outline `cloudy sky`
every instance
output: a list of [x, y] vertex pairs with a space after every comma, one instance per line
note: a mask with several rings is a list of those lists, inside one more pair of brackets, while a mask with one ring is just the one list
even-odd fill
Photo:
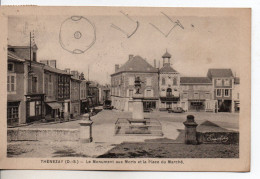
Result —
[[[162, 56], [167, 49], [172, 56], [171, 63], [173, 68], [182, 74], [182, 76], [206, 76], [208, 68], [231, 68], [239, 77], [239, 66], [238, 62], [239, 54], [239, 20], [233, 17], [205, 17], [185, 16], [175, 17], [169, 16], [173, 22], [179, 20], [185, 29], [183, 29], [178, 26], [174, 27], [167, 38], [153, 26], [158, 27], [164, 34], [168, 33], [174, 24], [165, 16], [160, 12], [153, 16], [136, 16], [130, 13], [128, 18], [118, 11], [118, 16], [85, 16], [95, 27], [96, 31], [96, 40], [93, 46], [84, 53], [80, 54], [73, 54], [63, 49], [59, 41], [59, 35], [61, 24], [70, 16], [9, 16], [8, 21], [8, 41], [9, 45], [29, 45], [29, 35], [30, 31], [35, 31], [35, 42], [38, 47], [38, 60], [56, 59], [60, 69], [68, 68], [82, 72], [87, 76], [89, 67], [89, 79], [97, 81], [103, 84], [110, 82], [110, 76], [114, 71], [115, 64], [124, 64], [128, 59], [128, 54], [140, 55], [153, 65], [155, 59], [162, 65]], [[90, 43], [88, 37], [92, 37], [92, 33], [89, 27], [85, 28], [81, 24], [78, 28], [82, 36], [81, 40], [86, 37], [86, 41], [81, 41], [78, 45], [84, 48]], [[138, 21], [140, 25], [136, 32], [128, 39], [125, 34], [111, 26], [113, 24], [122, 29], [129, 34], [134, 31], [136, 24], [134, 21]], [[67, 34], [73, 36], [73, 31], [68, 29]], [[72, 44], [77, 43], [77, 40], [72, 38]]]

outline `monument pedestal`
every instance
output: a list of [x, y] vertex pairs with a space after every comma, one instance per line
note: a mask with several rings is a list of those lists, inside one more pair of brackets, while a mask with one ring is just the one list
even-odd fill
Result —
[[135, 94], [133, 97], [133, 109], [132, 118], [119, 118], [116, 123], [115, 126], [115, 135], [144, 135], [161, 136], [163, 135], [162, 131], [162, 127], [159, 121], [155, 119], [144, 118], [143, 107], [143, 98], [142, 94]]
[[80, 125], [80, 142], [83, 143], [89, 143], [93, 141], [92, 134], [92, 126], [93, 122], [88, 120], [83, 120], [79, 123]]

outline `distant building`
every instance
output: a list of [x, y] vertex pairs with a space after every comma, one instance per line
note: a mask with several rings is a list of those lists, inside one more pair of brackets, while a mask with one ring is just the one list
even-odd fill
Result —
[[99, 88], [99, 103], [102, 104], [103, 104], [105, 100], [111, 100], [110, 91], [111, 86], [109, 85], [100, 85]]
[[231, 69], [209, 69], [208, 72], [207, 76], [211, 79], [213, 88], [214, 90], [213, 95], [215, 100], [217, 100], [217, 104], [218, 112], [233, 112], [234, 110], [234, 102], [232, 99], [232, 93], [234, 82], [234, 77]]
[[88, 83], [89, 83], [87, 91], [88, 100], [89, 102], [89, 106], [90, 108], [98, 106], [100, 104], [99, 99], [99, 84], [93, 81], [89, 81]]
[[154, 109], [158, 108], [159, 91], [158, 90], [158, 69], [150, 65], [146, 60], [139, 56], [129, 55], [128, 61], [123, 65], [120, 68], [118, 64], [115, 65], [115, 72], [111, 76], [111, 95], [112, 105], [117, 109], [127, 111], [133, 111], [133, 100], [132, 98], [134, 93], [136, 92], [134, 86], [135, 77], [140, 77], [142, 84], [140, 91], [144, 96], [143, 102], [145, 107], [150, 106], [148, 107]]
[[43, 60], [45, 61], [40, 61], [40, 62], [45, 64], [44, 69], [44, 81], [45, 103], [45, 119], [47, 120], [64, 119], [68, 119], [69, 115], [69, 109], [68, 109], [70, 97], [70, 87], [69, 89], [70, 81], [69, 83], [71, 74], [67, 72], [66, 71], [57, 69], [56, 66], [56, 60]]
[[232, 99], [234, 102], [234, 110], [235, 112], [239, 112], [240, 110], [240, 79], [239, 77], [235, 77], [234, 80], [234, 85]]
[[88, 107], [87, 92], [87, 85], [88, 85], [86, 80], [84, 79], [80, 79], [82, 80], [80, 84], [80, 103], [81, 111], [80, 109], [81, 114], [83, 114], [87, 112], [88, 111]]
[[70, 113], [72, 118], [76, 117], [80, 115], [80, 88], [81, 80], [79, 79], [79, 75], [78, 71], [71, 71], [72, 76], [73, 75], [70, 80], [71, 80], [71, 90], [70, 88], [71, 94], [71, 98], [70, 109]]

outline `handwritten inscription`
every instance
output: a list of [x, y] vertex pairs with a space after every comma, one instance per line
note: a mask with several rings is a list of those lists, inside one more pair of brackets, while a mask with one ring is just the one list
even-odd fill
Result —
[[206, 137], [206, 139], [208, 142], [219, 143], [225, 143], [230, 139], [228, 137], [223, 135], [219, 136], [220, 137], [213, 135], [215, 134], [210, 134], [210, 135]]

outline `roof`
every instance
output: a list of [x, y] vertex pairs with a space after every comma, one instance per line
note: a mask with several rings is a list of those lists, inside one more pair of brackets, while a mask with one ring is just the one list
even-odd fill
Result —
[[46, 70], [51, 72], [60, 74], [69, 75], [71, 76], [71, 74], [66, 72], [66, 71], [51, 67], [47, 65], [45, 65], [44, 68], [44, 70]]
[[240, 84], [240, 78], [239, 77], [235, 77], [234, 80], [234, 84]]
[[113, 74], [112, 75], [122, 72], [147, 72], [145, 73], [149, 72], [153, 73], [154, 72], [158, 72], [158, 70], [148, 63], [146, 60], [139, 56], [134, 56], [134, 57], [130, 59], [123, 65]]
[[176, 73], [177, 71], [170, 66], [170, 63], [165, 63], [163, 67], [158, 71], [161, 73]]
[[233, 74], [231, 69], [209, 69], [208, 72], [208, 77], [212, 78], [213, 77], [233, 77]]
[[169, 54], [167, 50], [166, 50], [165, 54], [161, 57], [164, 58], [171, 58], [171, 54]]
[[73, 80], [82, 81], [80, 79], [73, 76], [71, 76], [71, 79]]
[[15, 60], [15, 61], [24, 62], [25, 60], [19, 57], [12, 52], [10, 51], [8, 51], [8, 59]]
[[210, 84], [212, 83], [210, 79], [211, 78], [205, 77], [181, 77], [180, 79], [180, 83], [183, 84]]

